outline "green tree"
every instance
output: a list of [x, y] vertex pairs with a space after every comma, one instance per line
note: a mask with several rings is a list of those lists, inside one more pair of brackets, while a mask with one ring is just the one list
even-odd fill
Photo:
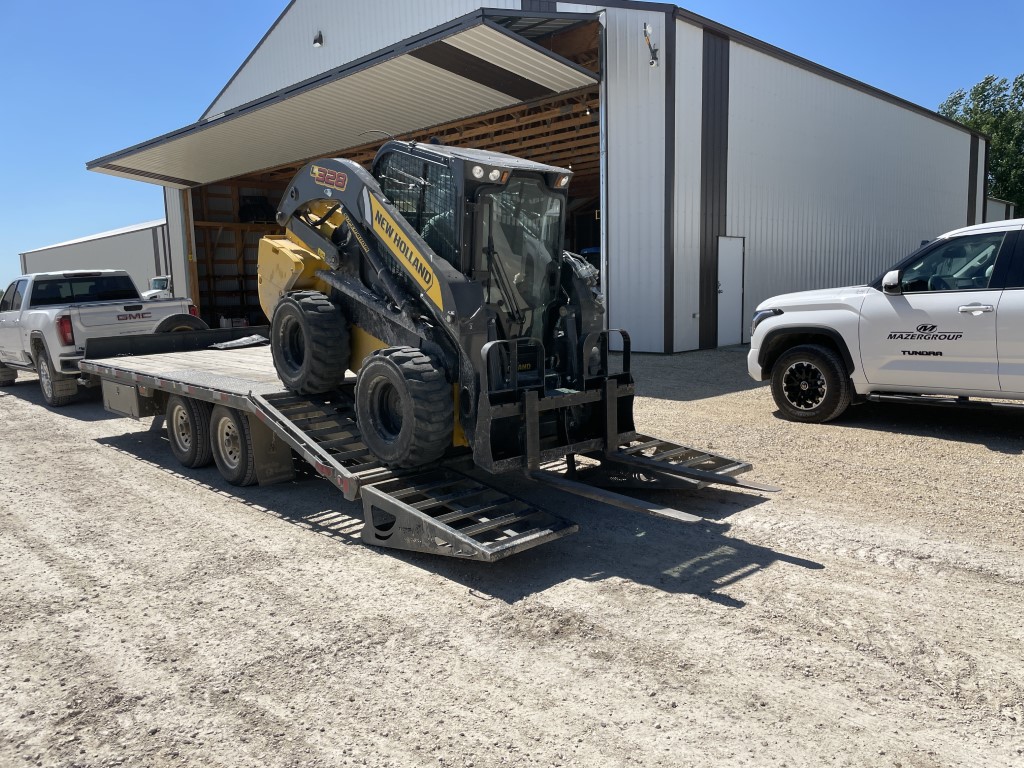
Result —
[[940, 105], [938, 112], [971, 128], [982, 132], [990, 136], [988, 190], [988, 195], [1016, 203], [1016, 216], [1024, 216], [1024, 74], [1020, 74], [1011, 81], [990, 74], [968, 91], [960, 89], [954, 92]]

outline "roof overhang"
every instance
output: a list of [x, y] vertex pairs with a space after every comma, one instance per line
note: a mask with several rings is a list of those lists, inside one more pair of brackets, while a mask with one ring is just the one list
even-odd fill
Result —
[[[225, 113], [87, 163], [87, 169], [176, 188], [194, 187], [335, 152], [367, 142], [368, 132], [396, 135], [592, 85], [598, 76], [489, 18], [482, 10], [437, 29]], [[590, 21], [593, 17], [559, 14], [566, 20]]]

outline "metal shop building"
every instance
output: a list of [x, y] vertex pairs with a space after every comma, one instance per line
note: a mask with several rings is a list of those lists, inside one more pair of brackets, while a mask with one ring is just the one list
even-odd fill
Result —
[[747, 341], [749, 315], [757, 301], [775, 293], [866, 281], [927, 238], [985, 217], [986, 138], [934, 113], [673, 5], [619, 0], [594, 5], [530, 0], [436, 0], [293, 0], [205, 112], [191, 125], [87, 163], [89, 169], [164, 186], [174, 285], [191, 295], [210, 324], [223, 315], [264, 323], [257, 299], [256, 253], [259, 236], [277, 230], [273, 213], [290, 177], [307, 159], [339, 155], [368, 163], [387, 135], [502, 151], [574, 170], [567, 249], [599, 251], [611, 325], [629, 330], [636, 351], [668, 353]]

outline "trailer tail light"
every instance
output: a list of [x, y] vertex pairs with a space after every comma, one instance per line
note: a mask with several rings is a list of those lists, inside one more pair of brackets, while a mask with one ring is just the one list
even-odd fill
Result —
[[56, 321], [58, 336], [63, 346], [74, 346], [74, 334], [70, 316], [66, 315], [61, 315]]
[[190, 315], [194, 317], [198, 317], [199, 313], [197, 307], [193, 304], [190, 303], [188, 306], [188, 311]]

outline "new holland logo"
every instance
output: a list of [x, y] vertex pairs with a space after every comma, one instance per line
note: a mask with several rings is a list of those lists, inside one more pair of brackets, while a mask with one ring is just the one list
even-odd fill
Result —
[[310, 174], [314, 179], [316, 183], [322, 186], [335, 189], [339, 191], [345, 191], [347, 184], [347, 174], [343, 172], [315, 165], [310, 168]]
[[887, 340], [932, 341], [957, 341], [963, 338], [963, 332], [959, 331], [939, 331], [937, 325], [924, 323], [917, 326], [914, 331], [897, 331], [889, 332]]
[[443, 309], [442, 294], [429, 261], [406, 236], [400, 227], [375, 197], [371, 195], [372, 222], [375, 233], [394, 255], [437, 307]]

